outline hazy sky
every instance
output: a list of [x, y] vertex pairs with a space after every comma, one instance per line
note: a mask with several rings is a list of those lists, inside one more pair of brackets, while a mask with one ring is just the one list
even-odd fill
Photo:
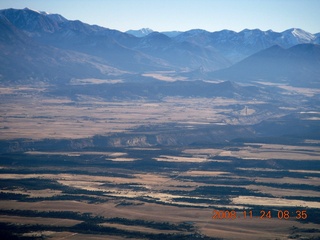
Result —
[[157, 31], [177, 30], [182, 31], [198, 28], [204, 29], [210, 31], [216, 31], [224, 29], [230, 29], [238, 32], [246, 28], [251, 29], [258, 28], [262, 30], [267, 30], [271, 29], [275, 31], [280, 32], [290, 28], [301, 28], [312, 33], [316, 33], [320, 32], [320, 0], [0, 0], [0, 9], [9, 8], [23, 8], [28, 7], [37, 10], [46, 11], [52, 13], [58, 13], [71, 20], [77, 19], [90, 24], [94, 24], [122, 31], [147, 27]]

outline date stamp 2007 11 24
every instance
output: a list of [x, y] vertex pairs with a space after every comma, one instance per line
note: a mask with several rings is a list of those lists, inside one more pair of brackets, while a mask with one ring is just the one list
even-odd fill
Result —
[[256, 216], [253, 215], [253, 211], [251, 210], [248, 211], [246, 210], [239, 212], [238, 212], [234, 210], [213, 210], [212, 213], [212, 219], [228, 219], [232, 220], [237, 219], [269, 219], [274, 218], [287, 220], [289, 219], [304, 220], [308, 218], [307, 211], [305, 210], [298, 210], [291, 212], [287, 210], [279, 210], [275, 213], [274, 213], [270, 210], [262, 210], [260, 211], [260, 215]]

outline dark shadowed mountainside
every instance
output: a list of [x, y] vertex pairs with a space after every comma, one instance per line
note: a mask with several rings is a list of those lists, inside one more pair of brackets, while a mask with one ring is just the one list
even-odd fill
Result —
[[186, 70], [195, 69], [201, 67], [207, 71], [211, 71], [223, 68], [232, 65], [229, 61], [219, 53], [212, 47], [208, 47], [200, 46], [196, 44], [189, 42], [178, 42], [164, 34], [157, 32], [153, 32], [148, 35], [140, 39], [137, 45], [134, 46], [134, 49], [138, 50], [156, 58], [164, 59], [168, 64], [175, 69], [180, 70]]
[[14, 26], [3, 16], [0, 17], [0, 51], [1, 73], [1, 78], [10, 81], [10, 82], [18, 80], [36, 79], [41, 81], [54, 80], [68, 80], [75, 77], [81, 78], [92, 77], [107, 77], [107, 74], [114, 73], [120, 73], [120, 71], [107, 65], [105, 61], [96, 57], [72, 51], [63, 50], [50, 46], [37, 43], [23, 32]]
[[232, 66], [226, 69], [216, 71], [210, 75], [211, 77], [224, 80], [243, 82], [263, 81], [267, 82], [289, 84], [297, 86], [319, 86], [320, 68], [320, 46], [312, 44], [300, 44], [287, 49], [285, 49], [279, 46], [274, 46], [255, 54]]
[[166, 97], [204, 97], [208, 98], [215, 97], [219, 97], [241, 99], [266, 99], [273, 97], [275, 101], [277, 97], [273, 96], [276, 92], [271, 93], [269, 89], [264, 89], [254, 86], [243, 86], [229, 81], [218, 83], [210, 83], [202, 81], [182, 81], [168, 82], [152, 80], [147, 81], [137, 82], [126, 82], [110, 84], [89, 84], [84, 86], [82, 85], [72, 85], [53, 87], [50, 89], [50, 93], [54, 95], [67, 97], [75, 100], [80, 95], [88, 95], [94, 97], [99, 97], [110, 100], [115, 99], [139, 99], [160, 100]]
[[48, 45], [65, 50], [70, 50], [79, 52], [102, 58], [108, 64], [117, 68], [117, 67], [131, 71], [154, 70], [168, 69], [165, 63], [161, 60], [153, 58], [142, 53], [122, 45], [122, 41], [129, 45], [137, 38], [128, 34], [122, 33], [118, 31], [100, 27], [99, 26], [86, 24], [79, 21], [70, 21], [57, 14], [52, 15], [28, 9], [19, 10], [13, 9], [0, 10], [0, 14], [4, 15], [16, 28], [24, 32], [36, 42], [41, 44]]

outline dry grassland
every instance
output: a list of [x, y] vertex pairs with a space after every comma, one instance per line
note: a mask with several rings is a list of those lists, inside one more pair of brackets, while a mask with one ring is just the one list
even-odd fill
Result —
[[70, 80], [70, 84], [73, 85], [79, 85], [96, 84], [106, 84], [104, 83], [110, 84], [121, 83], [124, 81], [120, 79], [109, 80], [111, 79], [101, 79], [89, 78], [87, 79], [74, 79]]
[[21, 202], [13, 200], [2, 200], [0, 201], [1, 209], [4, 209], [9, 210], [15, 208], [13, 209], [24, 210], [45, 211], [71, 211], [84, 213], [87, 212], [99, 213], [100, 212], [100, 205], [93, 204], [89, 204], [84, 202], [76, 201], [61, 201], [63, 200], [55, 201], [42, 201], [34, 203], [32, 202]]
[[179, 231], [169, 230], [160, 230], [146, 227], [138, 226], [133, 226], [120, 224], [110, 223], [102, 223], [101, 225], [103, 226], [112, 227], [129, 231], [133, 231], [149, 233], [154, 233], [158, 234], [163, 233], [167, 234], [170, 233], [179, 233]]
[[[208, 158], [216, 156], [220, 156], [224, 157], [226, 156], [231, 157], [235, 157], [240, 158], [246, 160], [268, 160], [273, 159], [282, 160], [298, 160], [296, 161], [312, 160], [316, 161], [320, 160], [320, 150], [318, 147], [302, 146], [296, 146], [273, 144], [255, 144], [247, 143], [246, 146], [238, 150], [218, 149], [184, 149], [183, 153], [203, 158], [207, 157]], [[249, 170], [254, 170], [259, 171], [259, 169], [252, 168]], [[270, 169], [270, 171], [277, 171], [274, 169]], [[315, 171], [315, 173], [320, 173], [320, 171]], [[264, 169], [264, 171], [268, 171], [268, 169]], [[291, 170], [295, 171], [299, 172], [299, 170]], [[251, 147], [252, 145], [258, 147]]]
[[266, 178], [260, 177], [256, 179], [256, 182], [267, 183], [287, 184], [303, 184], [315, 186], [320, 186], [320, 178], [316, 177], [300, 178], [292, 178], [286, 177], [274, 179], [275, 178]]
[[320, 90], [316, 88], [302, 88], [285, 85], [283, 85], [278, 87], [282, 88], [288, 91], [290, 91], [294, 93], [303, 94], [303, 95], [311, 97], [315, 95], [320, 93]]
[[67, 239], [67, 236], [71, 236], [70, 237], [76, 233], [59, 232], [49, 231], [33, 231], [35, 232], [31, 232], [25, 233], [22, 235], [25, 237], [34, 237], [32, 238], [40, 237], [54, 239]]
[[[258, 239], [274, 239], [275, 237], [281, 239], [287, 239], [289, 230], [293, 225], [300, 228], [312, 228], [316, 229], [319, 225], [311, 224], [305, 224], [288, 220], [279, 220], [275, 218], [269, 219], [237, 219], [233, 220], [225, 219], [212, 219], [212, 209], [201, 209], [189, 207], [182, 208], [173, 206], [168, 206], [150, 203], [146, 203], [142, 205], [115, 207], [115, 203], [111, 202], [100, 204], [89, 204], [72, 201], [52, 201], [48, 202], [41, 202], [36, 205], [33, 203], [22, 203], [16, 202], [15, 209], [30, 209], [46, 211], [64, 211], [89, 212], [107, 217], [116, 217], [134, 219], [142, 219], [148, 221], [153, 221], [177, 223], [192, 221], [201, 233], [213, 237], [220, 237], [226, 239]], [[49, 235], [55, 239], [74, 239], [78, 240], [85, 239], [100, 239], [95, 235], [89, 236], [80, 234], [58, 233], [51, 232]], [[143, 227], [112, 225], [107, 225], [133, 231], [152, 232], [154, 233], [159, 231]], [[2, 208], [9, 209], [12, 207], [12, 203], [4, 201], [0, 201]], [[109, 239], [122, 239], [115, 237]], [[103, 239], [108, 239], [104, 234]]]
[[[102, 240], [100, 239], [109, 240], [126, 240], [129, 238], [117, 236], [110, 236], [102, 235], [104, 236], [98, 235], [86, 234], [82, 234], [71, 232], [64, 232], [44, 231], [37, 231], [39, 232], [34, 232], [23, 234], [23, 236], [30, 237], [41, 237], [47, 239], [47, 238], [51, 240]], [[138, 239], [132, 238], [129, 239], [136, 240]]]
[[267, 172], [281, 172], [282, 170], [275, 169], [269, 168], [237, 168], [238, 170], [247, 171], [253, 171], [262, 172], [260, 171]]
[[50, 218], [38, 217], [28, 217], [14, 216], [0, 215], [0, 222], [7, 222], [15, 224], [38, 224], [56, 226], [67, 226], [65, 227], [73, 226], [77, 224], [81, 223], [81, 221], [69, 219]]
[[198, 154], [213, 155], [217, 155], [223, 151], [224, 150], [219, 149], [209, 148], [203, 148], [199, 149], [187, 149], [183, 150], [183, 153], [195, 155], [195, 154], [200, 155]]
[[73, 156], [90, 155], [95, 155], [112, 157], [116, 158], [118, 157], [122, 157], [127, 155], [127, 153], [119, 152], [90, 152], [86, 151], [80, 152], [50, 152], [32, 151], [27, 151], [26, 154], [35, 155], [58, 155]]
[[0, 105], [0, 139], [5, 140], [18, 138], [41, 139], [48, 138], [52, 139], [71, 138], [82, 138], [91, 137], [98, 134], [107, 134], [126, 131], [144, 125], [153, 125], [173, 122], [177, 123], [193, 125], [210, 124], [238, 124], [242, 122], [241, 118], [241, 114], [236, 118], [227, 116], [233, 111], [227, 107], [231, 104], [243, 104], [248, 106], [261, 103], [256, 101], [237, 101], [232, 99], [216, 98], [190, 98], [168, 97], [163, 99], [162, 103], [154, 103], [143, 100], [112, 102], [97, 98], [79, 95], [76, 102], [64, 97], [58, 98], [52, 98], [43, 94], [46, 88], [7, 88], [0, 88], [0, 97], [2, 101]]
[[306, 225], [289, 220], [285, 221], [274, 218], [270, 219], [247, 219], [225, 220], [220, 220], [212, 221], [212, 223], [201, 227], [201, 231], [206, 235], [219, 237], [225, 239], [235, 240], [242, 239], [254, 240], [259, 239], [267, 240], [274, 239], [285, 240], [290, 239], [288, 233], [293, 225], [302, 228], [313, 229], [317, 229], [318, 225], [314, 224], [306, 224]]
[[275, 197], [279, 198], [289, 196], [294, 196], [313, 197], [320, 197], [320, 193], [316, 191], [308, 190], [287, 189], [281, 188], [276, 188], [265, 186], [251, 185], [247, 185], [246, 188], [252, 190], [256, 190], [263, 193], [270, 194]]
[[116, 158], [110, 159], [112, 158], [106, 158], [106, 160], [110, 160], [116, 162], [130, 162], [138, 160], [137, 158]]
[[169, 74], [172, 72], [154, 72], [152, 73], [148, 73], [142, 74], [142, 76], [155, 78], [156, 79], [158, 80], [171, 82], [178, 81], [187, 80], [187, 78], [183, 77], [174, 76], [170, 76], [173, 74]]
[[[319, 196], [318, 192], [305, 190], [298, 191], [261, 186], [251, 185], [246, 186], [247, 189], [256, 190], [274, 195], [276, 198], [245, 196], [233, 197], [231, 205], [213, 205], [201, 203], [191, 203], [178, 200], [183, 196], [162, 192], [168, 189], [178, 189], [182, 186], [181, 190], [189, 191], [193, 190], [198, 186], [208, 186], [202, 183], [181, 181], [163, 173], [134, 173], [132, 178], [128, 178], [74, 174], [1, 174], [0, 179], [21, 179], [34, 178], [55, 180], [67, 186], [83, 189], [103, 191], [109, 200], [104, 203], [93, 203], [74, 201], [48, 201], [32, 202], [0, 201], [1, 209], [12, 209], [46, 211], [71, 211], [83, 213], [87, 212], [109, 218], [113, 217], [175, 223], [188, 222], [192, 220], [200, 233], [213, 237], [220, 237], [226, 239], [257, 239], [257, 235], [261, 239], [287, 239], [290, 229], [293, 225], [300, 228], [317, 228], [319, 225], [305, 224], [289, 220], [283, 221], [276, 219], [238, 219], [234, 220], [226, 219], [212, 219], [212, 212], [213, 208], [242, 209], [247, 205], [260, 205], [268, 207], [279, 206], [284, 208], [288, 206], [320, 208], [319, 202], [281, 199], [282, 195], [291, 196]], [[46, 233], [38, 232], [42, 236], [47, 236], [53, 239], [73, 239], [77, 240], [88, 239], [102, 239], [95, 235], [74, 234], [65, 232], [61, 233], [52, 232]], [[200, 176], [230, 178], [240, 177], [235, 175], [231, 176], [229, 172], [221, 171], [211, 171], [189, 170], [189, 171], [178, 173], [182, 176]], [[258, 178], [255, 181], [282, 183], [299, 183], [319, 186], [319, 178], [309, 179], [284, 178], [280, 179]], [[162, 233], [170, 231], [157, 230], [145, 227], [106, 223], [106, 225], [129, 231], [139, 231], [147, 233]], [[7, 216], [2, 216], [3, 221], [27, 223], [43, 224], [42, 218], [33, 218], [13, 217], [6, 221]], [[140, 191], [118, 188], [117, 184], [137, 184], [145, 188]], [[19, 189], [15, 191], [33, 196], [44, 194], [44, 192], [31, 190], [24, 192]], [[153, 199], [155, 203], [142, 202], [136, 197], [141, 197]], [[56, 219], [47, 219], [48, 224], [65, 224]], [[124, 200], [133, 205], [118, 205]], [[66, 221], [66, 225], [76, 224], [78, 222]], [[107, 183], [115, 184], [113, 187], [102, 185]], [[110, 239], [123, 239], [120, 237], [110, 236]], [[163, 203], [172, 204], [172, 202], [178, 206], [163, 205]], [[50, 192], [51, 196], [60, 192]], [[224, 186], [216, 183], [211, 186]], [[108, 236], [103, 236], [103, 239], [108, 239]], [[201, 206], [207, 208], [193, 208]], [[196, 200], [198, 197], [189, 197]], [[179, 207], [180, 203], [185, 207]], [[217, 200], [211, 197], [212, 201]], [[233, 185], [225, 185], [231, 187]]]
[[307, 173], [319, 174], [320, 176], [320, 171], [314, 170], [287, 170], [290, 172], [302, 173], [306, 173], [309, 174]]
[[[162, 190], [167, 188], [171, 189], [175, 187], [183, 186], [189, 190], [194, 189], [196, 186], [203, 185], [198, 183], [192, 182], [185, 182], [174, 179], [163, 175], [159, 175], [150, 173], [144, 174], [135, 174], [131, 175], [135, 178], [123, 178], [119, 177], [99, 176], [84, 175], [72, 174], [0, 174], [0, 179], [26, 179], [30, 178], [47, 179], [56, 180], [60, 183], [65, 185], [70, 186], [76, 187], [81, 189], [107, 191], [111, 188], [110, 187], [106, 188], [100, 185], [108, 183], [119, 184], [132, 184], [140, 185], [147, 189], [158, 190]], [[47, 195], [56, 193], [48, 191]], [[27, 192], [21, 192], [25, 194]], [[19, 189], [19, 194], [21, 191]]]
[[213, 171], [188, 171], [183, 173], [180, 175], [185, 176], [213, 176], [228, 175], [231, 173], [229, 172]]
[[238, 151], [228, 151], [230, 150], [220, 152], [218, 156], [227, 156], [240, 158], [246, 160], [268, 160], [273, 159], [282, 160], [280, 159], [287, 160], [295, 160], [299, 161], [308, 160], [313, 160], [317, 161], [320, 160], [320, 152], [319, 148], [309, 148], [307, 152], [305, 147], [289, 147], [285, 145], [277, 145], [274, 149], [272, 145], [263, 144], [260, 148], [251, 147], [247, 146]]
[[[21, 189], [7, 190], [3, 190], [2, 188], [1, 192], [6, 193], [11, 193], [27, 195], [30, 197], [34, 198], [38, 198], [42, 197], [46, 198], [47, 197], [51, 197], [59, 195], [63, 192], [62, 191], [49, 189], [37, 190], [31, 190], [27, 189], [19, 190]], [[6, 179], [8, 179], [7, 177]]]
[[320, 93], [320, 90], [316, 88], [302, 88], [290, 86], [288, 85], [275, 83], [269, 82], [255, 81], [258, 83], [269, 86], [277, 86], [288, 91], [288, 94], [302, 94], [306, 96], [311, 97], [315, 95]]
[[192, 163], [199, 162], [205, 162], [209, 160], [205, 158], [192, 157], [188, 157], [174, 156], [170, 156], [162, 155], [157, 158], [153, 158], [158, 161], [175, 162], [194, 162]]
[[299, 151], [314, 152], [319, 152], [319, 148], [318, 147], [306, 146], [295, 146], [289, 145], [273, 144], [269, 144], [251, 143], [247, 143], [244, 145], [258, 146], [262, 149], [277, 150], [288, 150], [290, 151], [295, 150]]
[[[128, 238], [126, 237], [117, 236], [111, 235], [110, 236], [106, 235], [101, 236], [101, 235], [86, 234], [82, 234], [70, 232], [61, 232], [45, 231], [42, 231], [38, 232], [34, 232], [29, 234], [24, 234], [24, 236], [35, 237], [42, 237], [47, 238], [51, 240], [102, 240], [100, 239], [107, 240], [128, 240]], [[140, 239], [134, 238], [130, 238], [130, 240], [142, 240]]]
[[239, 196], [232, 199], [232, 202], [235, 204], [255, 205], [262, 206], [286, 206], [310, 208], [320, 208], [320, 203], [318, 202], [307, 201], [297, 200], [293, 200], [277, 198], [258, 197], [254, 196]]
[[[160, 192], [165, 190], [182, 189], [186, 191], [194, 190], [196, 186], [201, 185], [201, 184], [191, 182], [187, 183], [169, 178], [164, 176], [157, 175], [151, 174], [134, 174], [135, 178], [133, 179], [105, 177], [103, 183], [101, 178], [96, 178], [101, 181], [94, 181], [90, 180], [86, 181], [82, 176], [72, 176], [72, 178], [64, 178], [64, 180], [58, 180], [59, 183], [67, 186], [91, 191], [100, 191], [105, 192], [105, 196], [115, 197], [129, 199], [135, 199], [140, 197], [144, 197], [155, 200], [160, 203], [173, 203], [173, 199], [183, 198], [184, 196]], [[107, 183], [110, 183], [134, 185], [137, 184], [143, 188], [139, 191], [135, 189], [120, 189], [115, 185], [114, 187], [108, 186], [102, 186]], [[175, 200], [174, 204], [178, 204], [186, 206], [194, 206], [209, 207], [209, 204], [193, 203]], [[218, 199], [210, 198], [206, 198], [213, 201]], [[196, 197], [188, 197], [191, 199], [199, 199]], [[182, 188], [178, 186], [184, 186]]]
[[[126, 237], [117, 236], [111, 235], [110, 236], [106, 235], [99, 235], [87, 234], [83, 234], [68, 232], [50, 232], [52, 233], [38, 235], [41, 236], [49, 237], [50, 240], [103, 240], [128, 240], [128, 238]], [[130, 240], [142, 240], [140, 239], [134, 238], [130, 238]]]

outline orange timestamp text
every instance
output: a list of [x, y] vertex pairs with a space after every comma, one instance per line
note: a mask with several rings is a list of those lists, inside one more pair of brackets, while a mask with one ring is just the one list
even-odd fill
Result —
[[309, 217], [306, 210], [295, 210], [297, 211], [281, 210], [274, 211], [268, 210], [260, 210], [260, 214], [258, 215], [254, 215], [252, 210], [246, 210], [239, 212], [240, 211], [230, 210], [213, 210], [212, 213], [212, 219], [228, 219], [232, 220], [239, 219], [269, 219], [274, 218], [286, 220], [292, 219], [301, 220], [305, 220]]

